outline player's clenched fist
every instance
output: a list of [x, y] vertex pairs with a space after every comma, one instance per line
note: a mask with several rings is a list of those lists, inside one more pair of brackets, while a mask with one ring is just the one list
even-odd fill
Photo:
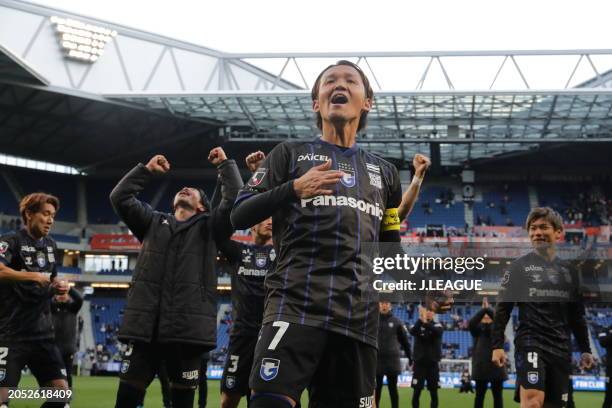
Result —
[[415, 175], [418, 177], [422, 177], [428, 168], [430, 167], [431, 163], [430, 159], [428, 157], [421, 154], [416, 154], [413, 159], [413, 165], [415, 169]]
[[334, 192], [330, 188], [342, 179], [344, 173], [337, 170], [330, 170], [331, 166], [331, 159], [322, 164], [313, 167], [299, 178], [294, 180], [293, 185], [296, 195], [300, 198], [310, 198], [319, 195], [330, 195]]
[[221, 147], [215, 147], [209, 152], [208, 161], [212, 164], [216, 166], [220, 164], [224, 161], [228, 159], [224, 151]]
[[162, 155], [156, 155], [147, 163], [146, 167], [149, 171], [155, 174], [162, 174], [168, 172], [170, 169], [170, 164], [166, 158]]
[[257, 151], [257, 152], [250, 153], [246, 158], [246, 163], [247, 167], [251, 172], [255, 172], [257, 169], [261, 164], [265, 158], [265, 154], [261, 151]]
[[506, 363], [506, 355], [504, 350], [502, 349], [494, 349], [492, 355], [492, 361], [495, 366], [500, 367], [504, 367]]
[[70, 287], [68, 282], [64, 280], [60, 280], [56, 279], [51, 283], [51, 287], [57, 292], [55, 293], [62, 295], [68, 293]]

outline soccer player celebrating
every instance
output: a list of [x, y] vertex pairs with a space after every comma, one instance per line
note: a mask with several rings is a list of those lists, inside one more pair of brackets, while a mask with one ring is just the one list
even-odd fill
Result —
[[[276, 254], [271, 242], [272, 234], [272, 219], [268, 218], [251, 228], [252, 245], [229, 240], [218, 247], [224, 253], [235, 268], [231, 276], [233, 320], [227, 357], [223, 372], [221, 384], [221, 408], [236, 408], [242, 396], [250, 394], [249, 381], [250, 372], [253, 365], [253, 358], [264, 311], [264, 301], [265, 295], [264, 280], [269, 271], [274, 267]], [[264, 153], [258, 151], [247, 156], [246, 161], [247, 167], [254, 173], [265, 157]]]
[[156, 174], [164, 174], [170, 170], [170, 164], [164, 156], [156, 155], [146, 165], [140, 164], [130, 171], [113, 190], [110, 197], [114, 209], [142, 244], [118, 337], [130, 344], [122, 362], [116, 404], [118, 408], [135, 408], [142, 400], [144, 392], [158, 371], [161, 360], [165, 361], [171, 388], [172, 407], [177, 408], [192, 407], [199, 376], [202, 354], [216, 346], [216, 273], [214, 268], [217, 252], [216, 244], [227, 239], [233, 233], [228, 214], [242, 182], [235, 162], [227, 159], [223, 149], [218, 147], [211, 150], [208, 159], [218, 169], [221, 182], [222, 200], [218, 207], [211, 209], [205, 193], [197, 188], [185, 187], [176, 194], [173, 201], [174, 214], [169, 214], [156, 211], [135, 197]]
[[380, 317], [379, 321], [378, 344], [378, 348], [376, 380], [376, 406], [379, 407], [383, 383], [383, 377], [386, 376], [392, 408], [399, 408], [399, 400], [397, 386], [398, 377], [401, 372], [400, 355], [400, 347], [403, 349], [410, 363], [411, 360], [411, 353], [407, 330], [402, 322], [392, 314], [392, 304], [387, 300], [379, 302]]
[[521, 403], [521, 407], [564, 406], [567, 402], [568, 386], [571, 369], [571, 332], [575, 337], [581, 353], [581, 365], [588, 369], [593, 363], [579, 285], [579, 278], [574, 271], [556, 255], [556, 243], [561, 237], [563, 230], [562, 218], [558, 213], [547, 207], [531, 209], [526, 221], [526, 226], [533, 251], [514, 261], [504, 275], [498, 304], [495, 313], [493, 327], [492, 361], [501, 368], [507, 360], [503, 348], [504, 332], [515, 303], [519, 306], [519, 324], [515, 339], [515, 355], [517, 375], [515, 399]]
[[[25, 196], [21, 201], [19, 207], [24, 227], [17, 231], [0, 236], [0, 320], [0, 387], [18, 387], [22, 370], [27, 364], [40, 386], [62, 389], [68, 389], [65, 366], [54, 339], [53, 319], [51, 313], [51, 297], [55, 294], [63, 295], [68, 292], [68, 284], [55, 278], [57, 271], [56, 244], [49, 234], [59, 207], [59, 201], [56, 197], [43, 193], [35, 193]], [[63, 407], [65, 402], [45, 402], [42, 407]], [[9, 402], [5, 400], [0, 402], [0, 406]], [[6, 391], [0, 394], [6, 399]]]
[[419, 305], [419, 318], [410, 330], [410, 334], [415, 337], [413, 354], [414, 364], [412, 383], [414, 391], [412, 401], [412, 408], [419, 408], [420, 395], [427, 382], [427, 388], [431, 397], [431, 408], [438, 408], [438, 391], [440, 378], [439, 373], [439, 364], [441, 357], [441, 349], [443, 330], [443, 326], [434, 320], [435, 313]]
[[492, 326], [494, 314], [493, 310], [489, 305], [488, 300], [485, 296], [482, 303], [482, 308], [469, 320], [469, 329], [474, 340], [472, 352], [472, 378], [476, 383], [476, 391], [474, 408], [483, 408], [486, 391], [489, 383], [491, 384], [491, 390], [493, 397], [494, 408], [503, 408], [503, 382], [508, 378], [504, 367], [496, 367], [491, 360], [492, 346]]
[[424, 177], [427, 170], [430, 166], [431, 162], [429, 158], [421, 154], [416, 154], [413, 159], [413, 165], [415, 172], [410, 185], [409, 185], [407, 190], [403, 194], [401, 202], [398, 208], [398, 215], [400, 220], [404, 220], [411, 212], [417, 200]]
[[251, 407], [294, 407], [303, 390], [309, 387], [311, 405], [322, 407], [372, 407], [375, 387], [378, 310], [377, 295], [370, 284], [371, 272], [361, 243], [385, 241], [400, 242], [397, 209], [401, 200], [401, 189], [397, 169], [389, 163], [356, 146], [356, 133], [365, 128], [367, 115], [372, 106], [373, 92], [366, 76], [357, 65], [347, 61], [340, 61], [321, 71], [312, 89], [312, 104], [322, 136], [309, 141], [281, 143], [274, 148], [240, 194], [232, 212], [232, 221], [237, 229], [247, 228], [272, 216], [273, 236], [277, 265], [266, 277], [266, 299], [261, 336], [257, 344], [249, 383], [252, 389]]

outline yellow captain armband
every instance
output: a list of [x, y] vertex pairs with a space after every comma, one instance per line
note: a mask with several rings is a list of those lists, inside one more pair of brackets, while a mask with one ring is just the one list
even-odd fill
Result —
[[383, 219], [382, 224], [382, 232], [387, 231], [400, 230], [400, 226], [401, 222], [398, 213], [398, 208], [389, 208], [385, 210]]

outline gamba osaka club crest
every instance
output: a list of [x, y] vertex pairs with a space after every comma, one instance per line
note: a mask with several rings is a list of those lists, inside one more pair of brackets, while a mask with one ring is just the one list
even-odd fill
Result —
[[258, 252], [255, 256], [255, 262], [257, 267], [262, 268], [266, 266], [268, 257], [267, 253]]
[[280, 360], [271, 358], [263, 358], [260, 369], [260, 377], [265, 381], [270, 381], [274, 379], [278, 375], [280, 363]]
[[350, 164], [340, 162], [337, 169], [345, 173], [340, 181], [346, 187], [351, 187], [355, 186], [356, 182], [355, 170]]

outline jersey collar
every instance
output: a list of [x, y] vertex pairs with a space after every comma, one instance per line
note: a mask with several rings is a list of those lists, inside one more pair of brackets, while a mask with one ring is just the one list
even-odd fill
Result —
[[336, 145], [323, 140], [319, 135], [315, 140], [314, 142], [330, 148], [336, 151], [337, 154], [342, 156], [349, 157], [353, 155], [357, 152], [359, 148], [357, 144], [358, 143], [355, 143], [350, 147], [344, 150], [340, 147]]

